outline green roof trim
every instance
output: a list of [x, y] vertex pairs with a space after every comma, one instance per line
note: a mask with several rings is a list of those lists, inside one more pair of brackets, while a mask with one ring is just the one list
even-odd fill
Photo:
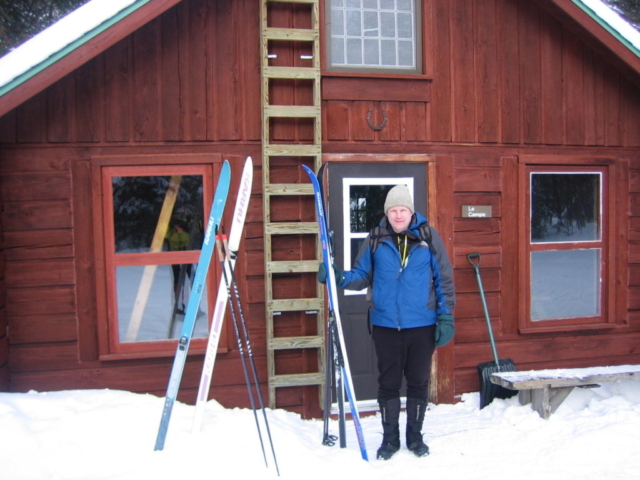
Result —
[[135, 2], [119, 12], [91, 30], [85, 33], [80, 37], [49, 57], [45, 60], [27, 70], [0, 88], [0, 97], [9, 92], [55, 63], [106, 30], [134, 12], [151, 0], [136, 0]]
[[581, 0], [572, 0], [574, 4], [575, 4], [583, 10], [599, 24], [625, 46], [637, 56], [640, 57], [640, 50], [624, 36], [620, 32], [614, 28]]

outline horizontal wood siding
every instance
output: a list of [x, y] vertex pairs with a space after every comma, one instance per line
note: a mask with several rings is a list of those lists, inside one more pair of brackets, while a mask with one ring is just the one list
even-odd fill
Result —
[[[428, 50], [434, 66], [431, 75], [422, 80], [397, 80], [386, 88], [382, 97], [369, 84], [372, 79], [329, 77], [330, 89], [323, 87], [324, 137], [331, 152], [346, 148], [357, 149], [363, 144], [387, 145], [391, 143], [417, 149], [421, 142], [452, 142], [458, 144], [592, 146], [640, 146], [640, 127], [637, 121], [638, 87], [615, 69], [552, 16], [533, 2], [506, 0], [459, 0], [447, 1], [424, 2], [430, 13], [426, 18], [431, 24], [433, 48]], [[374, 127], [381, 124], [383, 110], [389, 119], [381, 131], [372, 130], [366, 116], [372, 114]], [[393, 105], [385, 104], [384, 100], [394, 100]], [[403, 98], [410, 91], [413, 99]]]
[[[518, 369], [640, 362], [640, 88], [535, 2], [515, 0], [423, 0], [426, 75], [373, 77], [328, 75], [323, 78], [322, 130], [324, 153], [434, 154], [442, 182], [432, 182], [438, 190], [438, 222], [451, 238], [457, 291], [455, 355], [439, 364], [453, 373], [452, 379], [439, 380], [456, 394], [478, 390], [477, 363], [492, 359], [477, 282], [465, 255], [480, 252], [482, 277], [501, 357], [516, 358]], [[260, 378], [266, 387], [266, 349], [261, 167], [261, 106], [259, 56], [259, 2], [252, 0], [184, 0], [0, 119], [0, 316], [0, 389], [18, 391], [81, 388], [113, 388], [164, 395], [173, 357], [99, 360], [100, 295], [94, 279], [101, 275], [94, 258], [103, 241], [93, 237], [92, 156], [216, 153], [234, 159], [234, 168], [239, 171], [241, 158], [251, 154], [255, 163], [254, 184], [242, 248], [237, 267]], [[616, 158], [629, 165], [615, 184], [624, 191], [619, 211], [630, 212], [617, 239], [628, 254], [620, 297], [627, 311], [614, 330], [521, 336], [518, 330], [518, 156], [532, 154], [601, 155]], [[248, 406], [234, 334], [227, 331], [229, 352], [219, 353], [210, 394], [226, 406]], [[276, 81], [270, 95], [275, 105], [307, 104], [312, 93], [308, 80]], [[316, 289], [314, 274], [276, 275], [275, 298], [303, 298]], [[271, 217], [278, 220], [314, 221], [312, 199], [292, 198], [273, 201]], [[281, 261], [313, 258], [314, 235], [291, 235], [279, 242], [273, 256]], [[305, 414], [318, 400], [316, 388], [278, 388], [277, 405]], [[283, 351], [277, 354], [277, 373], [304, 373], [318, 368], [315, 353]], [[308, 122], [286, 119], [269, 126], [273, 139], [284, 142], [305, 142], [313, 136]], [[308, 7], [273, 3], [273, 22], [284, 29], [308, 23]], [[278, 55], [272, 65], [302, 65], [309, 45], [271, 42], [270, 52]], [[277, 336], [316, 334], [310, 320], [299, 314], [283, 314], [277, 323]], [[189, 356], [179, 398], [193, 402], [202, 365], [202, 352]], [[297, 159], [284, 159], [271, 165], [272, 182], [306, 183]], [[493, 218], [462, 219], [462, 205], [491, 205]]]

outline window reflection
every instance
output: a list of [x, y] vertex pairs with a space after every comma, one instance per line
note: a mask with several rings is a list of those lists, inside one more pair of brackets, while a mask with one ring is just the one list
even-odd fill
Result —
[[595, 316], [600, 314], [600, 280], [601, 276], [600, 267], [600, 249], [585, 249], [581, 250], [531, 252], [531, 281], [532, 285], [531, 314], [531, 320], [554, 319]]
[[350, 233], [367, 233], [376, 225], [377, 225], [384, 215], [384, 204], [388, 191], [395, 185], [350, 185]]
[[[196, 265], [148, 265], [144, 266], [121, 266], [116, 269], [119, 342], [157, 341], [179, 338], [191, 289], [192, 277], [191, 273], [195, 271]], [[208, 337], [207, 289], [204, 289], [198, 312], [194, 332], [194, 338]]]
[[600, 193], [601, 173], [533, 173], [531, 177], [531, 243], [550, 242], [563, 242], [592, 241], [600, 239]]
[[199, 250], [203, 240], [202, 175], [151, 176], [112, 177], [114, 220], [115, 248], [116, 253], [158, 252], [164, 250]]

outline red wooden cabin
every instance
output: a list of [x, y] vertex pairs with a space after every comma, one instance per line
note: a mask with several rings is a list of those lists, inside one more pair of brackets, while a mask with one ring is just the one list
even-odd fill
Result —
[[[492, 359], [478, 287], [466, 254], [481, 253], [481, 271], [501, 358], [513, 358], [519, 370], [640, 363], [640, 59], [636, 50], [608, 31], [578, 0], [428, 0], [399, 2], [395, 19], [411, 12], [410, 65], [361, 64], [337, 50], [344, 37], [330, 30], [344, 12], [339, 2], [321, 1], [187, 0], [137, 0], [130, 10], [64, 54], [0, 91], [0, 390], [11, 391], [111, 388], [164, 395], [176, 345], [171, 333], [141, 338], [125, 334], [125, 311], [140, 289], [122, 284], [125, 274], [140, 275], [147, 267], [170, 275], [169, 265], [194, 263], [198, 251], [132, 250], [124, 228], [151, 239], [156, 222], [144, 223], [121, 216], [138, 194], [130, 179], [192, 179], [201, 200], [177, 199], [185, 208], [209, 204], [222, 160], [232, 161], [234, 198], [244, 158], [251, 155], [256, 166], [251, 204], [237, 268], [264, 390], [272, 405], [312, 416], [320, 414], [317, 378], [322, 374], [322, 311], [286, 310], [279, 301], [315, 297], [316, 236], [306, 228], [316, 219], [301, 163], [313, 164], [313, 157], [295, 154], [295, 146], [319, 143], [317, 160], [330, 163], [328, 182], [332, 223], [338, 235], [338, 263], [349, 266], [350, 252], [362, 236], [343, 216], [361, 186], [384, 186], [386, 180], [411, 182], [417, 207], [442, 234], [454, 262], [457, 296], [455, 341], [437, 351], [432, 387], [433, 401], [448, 402], [479, 387], [476, 365]], [[374, 399], [375, 365], [371, 357], [362, 296], [348, 294], [343, 303], [359, 399]], [[220, 345], [210, 396], [228, 407], [249, 406], [232, 329], [227, 328]], [[268, 83], [270, 101], [286, 106], [308, 105], [319, 99], [319, 117], [311, 120], [297, 115], [271, 120], [264, 138], [264, 64], [289, 68], [287, 76]], [[193, 403], [202, 366], [205, 339], [193, 341], [178, 399]], [[265, 40], [261, 19], [263, 5], [270, 25], [279, 30], [312, 29], [319, 18], [319, 37], [311, 41]], [[267, 162], [266, 143], [290, 145], [291, 151]], [[213, 264], [207, 302], [216, 293], [220, 269]], [[318, 78], [295, 76], [320, 58]], [[276, 223], [298, 224], [299, 230], [276, 236]], [[265, 187], [265, 181], [291, 186], [285, 195]], [[564, 193], [538, 204], [539, 198], [554, 192], [554, 181]], [[154, 299], [171, 298], [170, 283]], [[467, 215], [471, 206], [488, 213], [483, 217]], [[314, 120], [321, 126], [319, 142], [314, 142]], [[308, 346], [285, 339], [308, 339]], [[367, 33], [360, 33], [360, 45], [366, 45]]]

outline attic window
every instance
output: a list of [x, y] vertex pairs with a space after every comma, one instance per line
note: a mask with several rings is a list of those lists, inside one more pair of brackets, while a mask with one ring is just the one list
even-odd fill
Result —
[[385, 73], [421, 73], [421, 47], [420, 1], [415, 0], [332, 0], [327, 3], [328, 35], [327, 54], [328, 62], [327, 69], [331, 71], [339, 71]]

